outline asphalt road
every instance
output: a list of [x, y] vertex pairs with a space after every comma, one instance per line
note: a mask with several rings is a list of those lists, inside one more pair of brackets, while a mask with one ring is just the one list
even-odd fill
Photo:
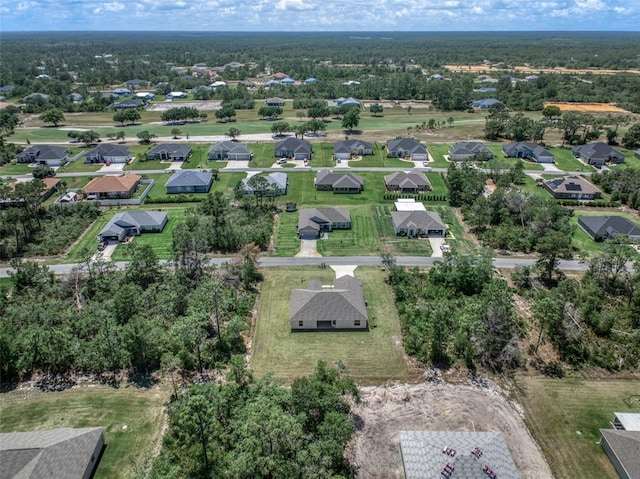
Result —
[[[282, 267], [334, 265], [381, 266], [381, 258], [377, 256], [353, 256], [351, 257], [330, 257], [308, 258], [284, 257], [263, 257], [259, 261], [261, 267]], [[397, 256], [396, 261], [399, 266], [420, 266], [425, 267], [433, 265], [435, 261], [442, 261], [442, 259], [429, 257], [403, 256]], [[518, 266], [529, 265], [534, 265], [536, 260], [528, 258], [494, 258], [493, 263], [496, 268], [512, 269]], [[587, 269], [587, 265], [579, 261], [568, 260], [560, 262], [559, 269], [566, 271], [581, 271]], [[72, 271], [79, 264], [59, 264], [48, 266], [55, 275], [63, 275]], [[210, 259], [210, 264], [221, 264], [232, 260], [236, 257]], [[13, 268], [0, 268], [0, 277], [8, 277]], [[127, 262], [114, 262], [115, 268], [122, 269], [126, 267]]]

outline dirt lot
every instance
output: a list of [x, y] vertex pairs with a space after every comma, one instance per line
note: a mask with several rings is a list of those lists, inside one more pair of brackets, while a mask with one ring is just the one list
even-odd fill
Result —
[[597, 112], [607, 112], [626, 113], [631, 114], [628, 111], [614, 105], [602, 103], [545, 103], [544, 106], [557, 106], [563, 111]]
[[353, 405], [352, 411], [356, 418], [357, 430], [347, 448], [347, 457], [358, 470], [357, 477], [371, 479], [402, 479], [404, 476], [399, 444], [399, 430], [412, 430], [498, 431], [502, 433], [522, 479], [545, 479], [554, 477], [540, 449], [531, 436], [522, 419], [522, 411], [519, 405], [508, 400], [497, 386], [484, 381], [475, 385], [458, 385], [430, 383], [397, 385], [390, 387], [361, 387], [362, 399], [361, 405]]

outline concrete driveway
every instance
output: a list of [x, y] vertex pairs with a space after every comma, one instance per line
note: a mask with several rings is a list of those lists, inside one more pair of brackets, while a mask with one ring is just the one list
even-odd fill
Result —
[[118, 245], [118, 243], [109, 243], [105, 248], [103, 251], [98, 251], [93, 257], [93, 261], [98, 260], [100, 259], [104, 261], [111, 261], [111, 257], [113, 253]]
[[317, 251], [317, 240], [300, 240], [300, 251], [294, 256], [299, 257], [322, 257]]
[[223, 169], [244, 169], [249, 168], [248, 164], [249, 162], [245, 160], [229, 160], [226, 165]]
[[110, 173], [119, 174], [123, 172], [126, 165], [126, 163], [113, 163], [109, 165], [104, 164], [98, 171], [98, 172], [103, 173]]
[[445, 239], [442, 237], [428, 237], [432, 249], [432, 253], [431, 257], [443, 257], [443, 252], [441, 246], [441, 245], [445, 243]]
[[555, 164], [551, 163], [539, 163], [544, 169], [545, 172], [553, 172], [564, 173], [563, 171], [558, 169], [558, 168]]

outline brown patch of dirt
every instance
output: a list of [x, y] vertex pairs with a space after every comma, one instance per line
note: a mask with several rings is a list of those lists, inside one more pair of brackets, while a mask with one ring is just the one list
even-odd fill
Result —
[[562, 111], [596, 112], [610, 112], [630, 114], [631, 113], [615, 105], [602, 103], [586, 103], [554, 102], [549, 103], [545, 103], [544, 106], [557, 106]]
[[523, 419], [523, 411], [519, 404], [508, 399], [504, 391], [487, 380], [480, 380], [473, 385], [429, 384], [406, 384], [389, 387], [361, 387], [362, 403], [352, 405], [352, 414], [356, 424], [356, 432], [347, 446], [346, 457], [357, 470], [356, 477], [371, 479], [400, 479], [404, 478], [399, 442], [399, 430], [497, 431], [502, 433], [522, 479], [544, 479], [554, 477], [538, 446], [528, 431]]

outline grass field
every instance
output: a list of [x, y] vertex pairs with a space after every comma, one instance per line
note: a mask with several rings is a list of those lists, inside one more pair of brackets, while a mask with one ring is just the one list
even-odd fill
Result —
[[[518, 377], [517, 381], [519, 388], [519, 400], [524, 408], [529, 429], [540, 446], [554, 474], [557, 479], [601, 479], [618, 477], [608, 458], [599, 444], [600, 428], [610, 429], [613, 412], [640, 411], [640, 403], [637, 398], [638, 388], [638, 381], [613, 380], [585, 381], [567, 378], [559, 380], [536, 377]], [[636, 395], [635, 403], [630, 404], [624, 401], [632, 395]]]
[[291, 333], [289, 319], [290, 297], [292, 288], [306, 287], [307, 282], [312, 279], [319, 279], [326, 283], [332, 283], [335, 278], [335, 272], [328, 268], [281, 268], [277, 270], [264, 270], [265, 277], [258, 303], [258, 313], [253, 340], [251, 367], [259, 378], [270, 372], [277, 378], [287, 381], [312, 373], [318, 360], [325, 360], [330, 366], [340, 359], [359, 384], [381, 384], [390, 380], [406, 380], [408, 375], [407, 368], [403, 355], [400, 326], [391, 291], [384, 280], [384, 273], [378, 268], [356, 268], [355, 275], [362, 281], [365, 298], [368, 302], [369, 321], [373, 325], [369, 331], [329, 332], [307, 332]]
[[101, 426], [105, 428], [105, 439], [107, 446], [94, 479], [118, 479], [127, 476], [145, 456], [150, 456], [160, 440], [164, 424], [163, 411], [168, 395], [164, 389], [158, 386], [149, 389], [126, 387], [118, 389], [94, 385], [91, 389], [83, 387], [64, 391], [43, 393], [37, 390], [26, 391], [22, 390], [0, 394], [0, 432], [42, 430], [60, 427], [86, 427]]
[[558, 147], [554, 148], [547, 148], [555, 157], [555, 163], [558, 168], [565, 171], [588, 171], [592, 172], [597, 171], [592, 166], [587, 165], [574, 157], [571, 148], [563, 148]]

